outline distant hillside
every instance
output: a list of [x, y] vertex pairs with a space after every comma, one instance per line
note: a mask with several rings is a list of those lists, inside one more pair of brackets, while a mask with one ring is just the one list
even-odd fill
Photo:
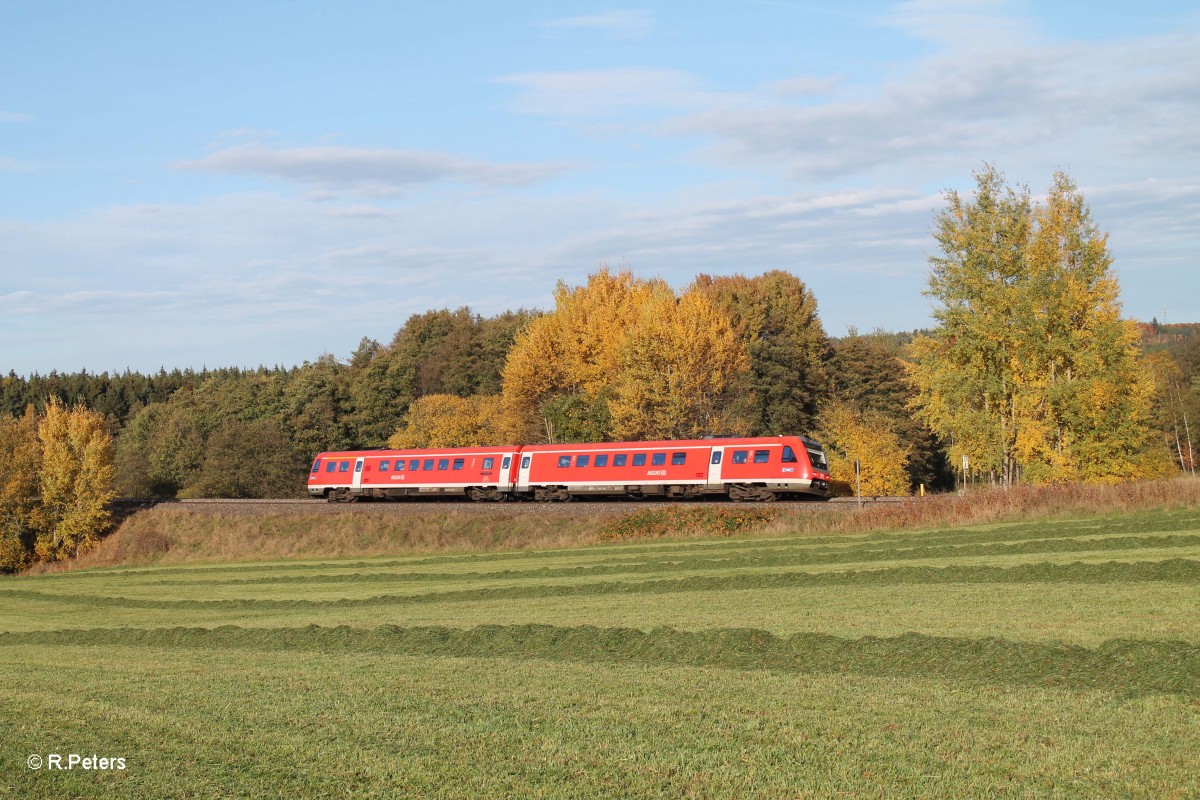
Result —
[[1149, 351], [1165, 350], [1177, 356], [1186, 347], [1188, 343], [1200, 337], [1200, 323], [1183, 323], [1161, 324], [1155, 319], [1148, 323], [1139, 323], [1142, 333], [1143, 348]]

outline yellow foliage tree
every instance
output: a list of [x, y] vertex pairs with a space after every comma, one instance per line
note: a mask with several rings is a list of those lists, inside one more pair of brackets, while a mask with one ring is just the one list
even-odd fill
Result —
[[0, 572], [11, 572], [22, 568], [29, 559], [39, 501], [38, 477], [41, 469], [41, 448], [37, 434], [36, 417], [31, 406], [22, 419], [0, 415], [0, 461], [5, 467], [0, 473]]
[[412, 402], [404, 426], [388, 440], [389, 447], [400, 449], [414, 448], [486, 446], [502, 444], [504, 440], [499, 424], [500, 397], [496, 395], [479, 395], [467, 398], [446, 394], [432, 394]]
[[972, 467], [1008, 485], [1016, 482], [1109, 481], [1158, 476], [1162, 471], [1165, 451], [1153, 435], [1151, 405], [1155, 388], [1153, 377], [1139, 360], [1139, 333], [1134, 323], [1122, 319], [1119, 291], [1105, 234], [1099, 231], [1073, 180], [1058, 172], [1044, 203], [1033, 203], [1026, 189], [1018, 192], [1005, 186], [1001, 175], [990, 166], [976, 175], [977, 189], [973, 202], [949, 193], [949, 207], [937, 217], [937, 237], [943, 256], [932, 258], [928, 294], [939, 301], [937, 330], [912, 342], [906, 367], [918, 395], [914, 405], [920, 417], [950, 445], [952, 461], [968, 456]]
[[41, 559], [51, 561], [71, 557], [88, 549], [98, 538], [110, 521], [109, 503], [115, 496], [112, 440], [106, 431], [103, 415], [80, 406], [68, 409], [52, 398], [38, 427], [38, 436], [42, 444], [42, 467], [40, 477], [41, 502], [35, 550]]
[[744, 344], [739, 344], [727, 318], [702, 291], [690, 291], [680, 298], [662, 281], [635, 278], [628, 270], [614, 273], [603, 267], [582, 286], [570, 287], [560, 281], [555, 293], [555, 311], [533, 321], [514, 343], [505, 366], [501, 413], [507, 442], [553, 441], [619, 437], [672, 435], [722, 429], [730, 378], [748, 369]]
[[911, 453], [894, 429], [887, 416], [874, 411], [862, 412], [844, 403], [835, 403], [827, 408], [823, 414], [824, 428], [821, 434], [831, 472], [833, 494], [841, 496], [854, 495], [856, 491], [855, 460], [860, 462], [861, 491], [863, 496], [903, 496], [909, 494], [909, 479], [905, 469]]
[[625, 333], [615, 383], [615, 395], [610, 404], [613, 437], [620, 439], [688, 438], [715, 432], [744, 433], [751, 421], [729, 414], [729, 391], [735, 379], [748, 373], [750, 365], [746, 347], [733, 330], [728, 316], [721, 312], [707, 293], [695, 288], [677, 298], [667, 287], [660, 287], [641, 306], [635, 322]]
[[547, 400], [555, 394], [567, 381], [563, 364], [559, 320], [553, 315], [546, 315], [533, 320], [523, 332], [517, 335], [507, 357], [503, 374], [501, 421], [506, 441], [514, 443], [540, 441], [543, 426], [539, 411]]
[[[595, 417], [607, 404], [610, 387], [617, 372], [626, 333], [638, 318], [640, 308], [657, 292], [670, 291], [662, 281], [635, 278], [629, 270], [613, 273], [605, 266], [590, 276], [584, 286], [571, 287], [561, 280], [555, 291], [555, 311], [533, 321], [514, 341], [503, 372], [502, 417], [507, 440], [515, 442], [556, 440], [565, 426], [592, 431], [607, 427], [606, 420], [570, 420], [571, 414]], [[547, 406], [568, 398], [576, 402]]]

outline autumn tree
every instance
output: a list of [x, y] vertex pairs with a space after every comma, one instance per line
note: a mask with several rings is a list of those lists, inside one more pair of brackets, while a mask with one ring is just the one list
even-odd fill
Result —
[[503, 435], [499, 428], [500, 397], [496, 395], [478, 395], [466, 398], [450, 394], [434, 394], [425, 396], [412, 403], [404, 426], [389, 439], [388, 445], [394, 448], [457, 447], [498, 445], [503, 443]]
[[1155, 474], [1161, 461], [1153, 451], [1148, 411], [1154, 384], [1139, 364], [1137, 327], [1120, 318], [1119, 292], [1106, 237], [1093, 222], [1081, 194], [1068, 176], [1058, 172], [1045, 202], [1034, 205], [1027, 189], [1015, 190], [1005, 185], [1002, 175], [989, 165], [976, 174], [977, 190], [972, 201], [948, 192], [948, 207], [936, 219], [936, 237], [942, 254], [931, 258], [928, 294], [940, 304], [933, 314], [940, 324], [931, 335], [919, 337], [911, 346], [908, 374], [919, 394], [914, 405], [920, 415], [950, 446], [954, 460], [966, 454], [975, 468], [1003, 482], [1122, 479]]
[[744, 343], [736, 336], [729, 319], [705, 293], [694, 288], [677, 298], [667, 287], [659, 287], [641, 306], [633, 324], [625, 333], [619, 355], [611, 409], [613, 437], [620, 439], [690, 438], [716, 432], [745, 433], [751, 423], [730, 411], [737, 380], [749, 372], [749, 360]]
[[[901, 496], [909, 494], [910, 488], [906, 465], [910, 457], [910, 449], [896, 432], [894, 419], [878, 411], [862, 409], [853, 405], [838, 402], [827, 406], [823, 414], [824, 423], [820, 434], [830, 468], [833, 494], [843, 496], [856, 494], [858, 487], [857, 483], [860, 479], [862, 496]], [[854, 464], [857, 459], [860, 465], [860, 475], [856, 478]]]
[[0, 572], [13, 572], [24, 566], [32, 553], [39, 498], [38, 476], [41, 470], [41, 447], [37, 433], [36, 416], [31, 405], [23, 417], [17, 418], [0, 413], [0, 463], [4, 463], [4, 470], [0, 474]]
[[614, 273], [603, 267], [582, 286], [570, 287], [561, 281], [555, 292], [555, 311], [533, 320], [516, 339], [505, 366], [502, 406], [507, 441], [554, 441], [690, 435], [746, 427], [731, 410], [736, 394], [733, 381], [748, 369], [744, 343], [738, 340], [727, 317], [704, 292], [692, 290], [679, 296], [661, 280], [636, 279], [628, 270]]
[[1153, 402], [1153, 426], [1162, 438], [1175, 465], [1183, 472], [1193, 475], [1196, 465], [1197, 420], [1200, 413], [1200, 400], [1194, 391], [1190, 391], [1185, 379], [1184, 365], [1164, 350], [1146, 354], [1143, 360], [1147, 371], [1153, 376], [1156, 387]]
[[909, 449], [907, 468], [911, 488], [915, 491], [920, 484], [933, 489], [953, 487], [954, 476], [948, 465], [945, 450], [937, 436], [908, 409], [916, 393], [907, 380], [901, 358], [903, 348], [899, 336], [878, 331], [862, 336], [852, 329], [851, 334], [834, 342], [834, 355], [829, 365], [830, 383], [829, 393], [833, 400], [867, 412], [875, 412], [886, 418], [888, 428], [896, 432]]
[[42, 466], [39, 478], [40, 499], [35, 550], [42, 560], [57, 560], [73, 556], [89, 548], [98, 538], [110, 519], [108, 504], [114, 497], [112, 441], [106, 430], [103, 416], [82, 406], [69, 409], [52, 399], [38, 427], [38, 436], [42, 445]]
[[670, 291], [662, 281], [637, 279], [628, 270], [614, 273], [604, 267], [590, 276], [585, 286], [571, 287], [560, 281], [555, 291], [555, 311], [532, 320], [515, 340], [506, 360], [503, 375], [502, 408], [508, 441], [536, 441], [561, 440], [564, 431], [554, 429], [553, 418], [564, 410], [563, 397], [568, 410], [590, 414], [584, 419], [573, 418], [572, 424], [578, 431], [595, 430], [608, 412], [608, 402], [620, 365], [623, 344], [628, 330], [637, 322], [642, 307], [657, 292]]
[[749, 369], [738, 380], [734, 390], [743, 402], [742, 414], [750, 416], [750, 433], [765, 435], [807, 433], [815, 428], [829, 379], [828, 364], [833, 352], [818, 315], [816, 298], [800, 279], [786, 271], [774, 270], [752, 278], [739, 275], [725, 277], [699, 276], [693, 286], [708, 296], [731, 321], [737, 336], [744, 342], [749, 358]]

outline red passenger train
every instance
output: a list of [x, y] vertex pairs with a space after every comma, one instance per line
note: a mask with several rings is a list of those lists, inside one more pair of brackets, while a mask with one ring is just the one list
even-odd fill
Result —
[[315, 459], [307, 482], [310, 496], [336, 501], [461, 495], [480, 502], [519, 499], [564, 501], [576, 498], [616, 496], [690, 498], [721, 495], [740, 501], [769, 501], [781, 496], [806, 495], [827, 498], [830, 478], [823, 448], [816, 442], [801, 436], [708, 438], [696, 440], [561, 444], [401, 450], [376, 450], [320, 453]]

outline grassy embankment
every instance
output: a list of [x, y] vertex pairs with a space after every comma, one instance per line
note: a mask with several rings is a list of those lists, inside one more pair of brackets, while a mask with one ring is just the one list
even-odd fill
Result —
[[487, 516], [466, 511], [456, 504], [428, 504], [421, 513], [394, 514], [385, 507], [360, 506], [347, 514], [337, 507], [264, 513], [240, 511], [217, 513], [166, 504], [134, 515], [90, 553], [71, 561], [34, 567], [35, 573], [129, 564], [242, 561], [287, 558], [366, 557], [410, 553], [476, 552], [585, 546], [615, 539], [657, 537], [703, 537], [733, 533], [760, 536], [854, 534], [1012, 521], [1052, 520], [1087, 514], [1200, 507], [1200, 480], [1176, 480], [1105, 486], [1023, 487], [1009, 491], [983, 491], [961, 497], [950, 495], [869, 507], [851, 512], [814, 503], [764, 505], [715, 503], [694, 510], [682, 507], [657, 511], [639, 511], [637, 504], [619, 505], [623, 514], [599, 513], [585, 504], [554, 504], [531, 507], [493, 506]]
[[[767, 523], [771, 538], [622, 541], [587, 548], [100, 568], [0, 581], [0, 789], [21, 797], [400, 796], [474, 797], [964, 797], [1187, 797], [1194, 791], [1200, 758], [1200, 507], [1186, 500], [1179, 509], [1079, 515], [1059, 503], [1054, 521], [997, 522], [892, 532], [786, 535], [784, 517]], [[25, 757], [53, 752], [124, 756], [127, 769], [103, 773], [30, 771]], [[629, 523], [606, 520], [588, 536], [621, 536]]]

